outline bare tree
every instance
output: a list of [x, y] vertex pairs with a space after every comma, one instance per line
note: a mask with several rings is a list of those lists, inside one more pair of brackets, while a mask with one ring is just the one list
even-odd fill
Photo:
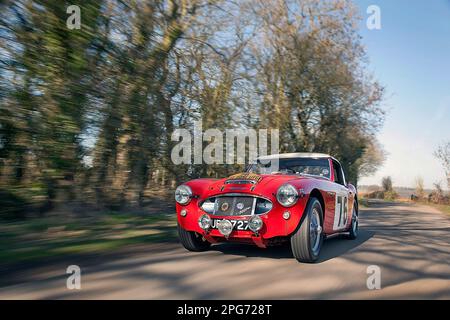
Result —
[[382, 181], [382, 185], [383, 191], [387, 192], [391, 192], [393, 189], [392, 178], [389, 176], [385, 177], [383, 177]]
[[350, 180], [356, 183], [360, 167], [367, 161], [372, 160], [372, 170], [382, 163], [382, 156], [369, 157], [368, 149], [376, 145], [375, 134], [383, 120], [383, 110], [378, 106], [383, 96], [383, 88], [368, 75], [363, 62], [365, 54], [355, 29], [356, 11], [352, 4], [346, 1], [321, 2], [308, 1], [270, 0], [272, 1], [253, 1], [252, 8], [261, 25], [260, 32], [251, 45], [253, 58], [255, 62], [255, 90], [258, 94], [260, 115], [259, 122], [261, 126], [280, 129], [281, 151], [313, 151], [330, 153], [341, 159]]
[[422, 177], [417, 177], [415, 183], [415, 189], [416, 195], [419, 199], [423, 199], [425, 196], [424, 185], [424, 181]]
[[358, 176], [359, 177], [369, 176], [375, 173], [378, 169], [385, 161], [386, 155], [381, 145], [375, 141], [368, 141], [366, 147], [362, 156], [355, 162], [355, 166], [357, 170]]
[[439, 204], [440, 204], [443, 202], [444, 198], [444, 192], [443, 190], [440, 182], [436, 182], [438, 183], [434, 183], [434, 189], [430, 195], [429, 199], [434, 203]]
[[448, 142], [438, 147], [434, 154], [436, 158], [440, 160], [444, 169], [446, 176], [448, 188], [450, 189], [450, 142]]

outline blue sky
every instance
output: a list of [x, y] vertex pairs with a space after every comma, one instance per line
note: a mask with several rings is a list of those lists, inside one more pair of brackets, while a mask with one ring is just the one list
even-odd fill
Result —
[[[387, 89], [384, 105], [387, 111], [386, 122], [378, 137], [388, 154], [385, 164], [374, 176], [361, 178], [359, 184], [379, 184], [383, 176], [391, 175], [396, 186], [414, 186], [417, 175], [423, 177], [426, 187], [431, 188], [434, 182], [442, 181], [442, 186], [446, 187], [444, 170], [432, 154], [437, 147], [450, 138], [450, 0], [434, 0], [430, 1], [416, 0], [355, 0], [362, 17], [360, 33], [366, 48], [370, 62], [369, 67], [376, 77]], [[367, 8], [371, 5], [378, 5], [381, 10], [381, 30], [368, 30], [366, 26]]]

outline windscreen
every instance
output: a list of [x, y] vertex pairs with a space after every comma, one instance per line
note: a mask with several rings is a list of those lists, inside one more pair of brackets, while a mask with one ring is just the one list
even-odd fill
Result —
[[278, 171], [273, 171], [270, 160], [258, 160], [256, 164], [250, 165], [247, 171], [252, 173], [263, 174], [289, 174], [310, 175], [323, 177], [330, 178], [330, 171], [329, 162], [327, 158], [295, 158], [291, 159], [278, 159]]

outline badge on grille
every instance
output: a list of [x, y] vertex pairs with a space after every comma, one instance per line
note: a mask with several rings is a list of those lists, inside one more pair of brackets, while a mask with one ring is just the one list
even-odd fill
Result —
[[227, 211], [228, 207], [229, 209], [229, 204], [227, 202], [223, 202], [225, 203], [222, 203], [221, 208], [222, 211]]

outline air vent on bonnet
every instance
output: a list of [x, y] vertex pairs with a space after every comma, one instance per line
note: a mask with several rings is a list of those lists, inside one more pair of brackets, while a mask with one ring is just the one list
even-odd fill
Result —
[[253, 180], [228, 180], [224, 183], [227, 184], [256, 184], [257, 182]]

